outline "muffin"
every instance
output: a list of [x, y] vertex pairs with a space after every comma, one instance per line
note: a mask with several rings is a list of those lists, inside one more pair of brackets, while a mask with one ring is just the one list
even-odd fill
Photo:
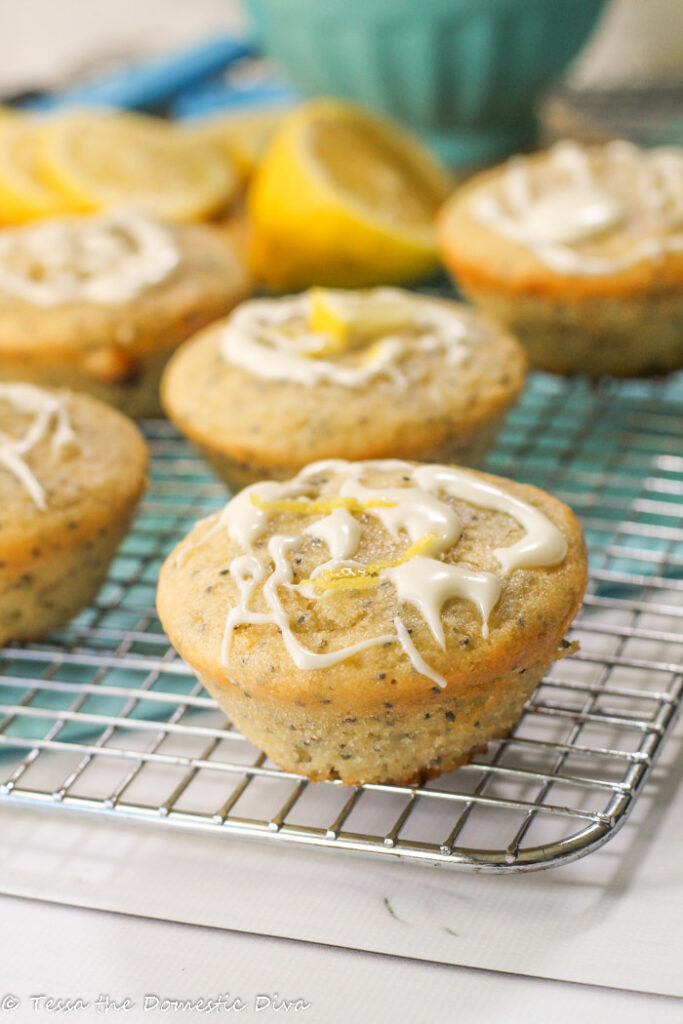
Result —
[[10, 641], [34, 640], [65, 622], [97, 594], [116, 549], [126, 532], [145, 483], [146, 447], [138, 429], [120, 413], [87, 396], [38, 388], [27, 384], [0, 384], [0, 646]]
[[527, 350], [532, 366], [556, 373], [627, 376], [669, 372], [683, 365], [683, 149], [672, 147], [644, 151], [627, 142], [615, 141], [588, 150], [573, 142], [561, 142], [545, 153], [511, 160], [506, 165], [476, 176], [457, 192], [441, 214], [439, 227], [442, 257], [465, 294], [515, 334]]
[[311, 465], [290, 481], [257, 483], [242, 491], [220, 512], [198, 523], [168, 558], [160, 574], [157, 610], [172, 643], [243, 734], [284, 768], [316, 780], [412, 784], [445, 772], [468, 760], [492, 738], [508, 734], [549, 665], [570, 648], [563, 638], [581, 603], [588, 567], [580, 527], [568, 507], [536, 488], [461, 468], [391, 460], [360, 462], [331, 460]]
[[391, 457], [476, 464], [491, 444], [505, 414], [523, 388], [526, 364], [522, 350], [512, 338], [477, 314], [456, 303], [389, 288], [354, 292], [318, 289], [285, 298], [252, 300], [241, 305], [230, 317], [199, 334], [172, 359], [162, 383], [162, 404], [181, 432], [191, 439], [230, 487], [237, 488], [264, 478], [286, 480], [309, 462], [332, 457], [356, 459]]
[[248, 292], [245, 268], [234, 247], [219, 231], [200, 225], [164, 225], [138, 213], [118, 212], [107, 216], [53, 220], [0, 232], [0, 381], [26, 381], [41, 386], [66, 387], [94, 395], [133, 416], [160, 415], [159, 379], [169, 357], [176, 347], [203, 325], [223, 315]]

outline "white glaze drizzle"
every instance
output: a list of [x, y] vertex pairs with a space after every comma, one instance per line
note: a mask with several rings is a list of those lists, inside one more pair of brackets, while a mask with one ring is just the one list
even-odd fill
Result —
[[16, 438], [0, 430], [0, 464], [19, 480], [37, 507], [43, 512], [47, 506], [44, 489], [24, 459], [47, 435], [52, 423], [55, 427], [51, 440], [52, 451], [59, 452], [68, 444], [74, 443], [76, 439], [70, 423], [65, 396], [52, 394], [29, 384], [18, 383], [14, 384], [0, 384], [0, 402], [7, 402], [19, 413], [33, 417], [23, 436]]
[[344, 508], [336, 508], [327, 516], [309, 525], [303, 532], [321, 540], [326, 544], [331, 556], [331, 561], [337, 564], [349, 559], [357, 551], [361, 537], [361, 528], [357, 520]]
[[[666, 147], [645, 151], [625, 141], [610, 142], [599, 152], [588, 152], [576, 143], [567, 141], [556, 144], [547, 155], [552, 182], [539, 188], [536, 171], [541, 169], [521, 156], [510, 161], [499, 184], [473, 194], [470, 207], [476, 218], [499, 233], [524, 245], [551, 269], [568, 274], [609, 274], [625, 269], [645, 259], [656, 259], [668, 251], [681, 251], [683, 242], [683, 150]], [[603, 246], [618, 234], [623, 243], [618, 254], [612, 254]]]
[[394, 616], [394, 627], [396, 631], [396, 638], [416, 671], [430, 679], [434, 682], [441, 688], [446, 686], [447, 682], [443, 676], [432, 668], [425, 660], [414, 645], [409, 632], [399, 615]]
[[[263, 579], [265, 571], [259, 560], [250, 555], [237, 557], [231, 564], [230, 572], [237, 583], [240, 593], [240, 604], [232, 608], [227, 619], [222, 648], [222, 662], [229, 665], [231, 641], [234, 629], [241, 624], [276, 624], [279, 628], [287, 651], [295, 665], [301, 669], [327, 668], [370, 647], [396, 640], [393, 634], [380, 635], [336, 651], [322, 654], [313, 652], [300, 643], [292, 632], [290, 619], [281, 602], [277, 591], [279, 586], [293, 586], [293, 570], [285, 555], [299, 545], [299, 538], [275, 535], [268, 543], [268, 552], [274, 564], [274, 569], [263, 584], [263, 593], [270, 611], [265, 613], [249, 610], [248, 601], [257, 583]], [[243, 562], [244, 557], [251, 560], [247, 563]], [[254, 562], [258, 564], [258, 573], [254, 566]]]
[[[417, 650], [399, 613], [394, 620], [395, 632], [366, 639], [357, 644], [325, 653], [315, 653], [298, 641], [279, 592], [282, 588], [311, 600], [323, 600], [334, 588], [326, 588], [323, 574], [348, 569], [362, 572], [364, 564], [354, 558], [361, 541], [361, 527], [348, 508], [362, 509], [364, 515], [375, 517], [392, 537], [421, 544], [419, 554], [375, 571], [379, 583], [392, 583], [400, 604], [409, 604], [419, 612], [442, 650], [446, 643], [441, 616], [444, 605], [455, 596], [473, 602], [480, 612], [482, 635], [488, 636], [488, 619], [502, 592], [501, 575], [443, 561], [442, 557], [460, 538], [463, 526], [455, 510], [438, 495], [445, 495], [513, 517], [524, 531], [524, 536], [513, 544], [492, 551], [504, 577], [517, 569], [560, 564], [567, 552], [566, 541], [561, 531], [539, 510], [467, 470], [444, 466], [416, 466], [396, 460], [351, 463], [341, 460], [328, 460], [307, 466], [297, 477], [284, 483], [268, 482], [251, 485], [231, 500], [199, 544], [223, 528], [243, 552], [231, 561], [229, 571], [239, 590], [239, 602], [228, 612], [222, 650], [223, 664], [229, 665], [233, 631], [241, 625], [275, 624], [279, 629], [287, 652], [298, 669], [326, 668], [374, 645], [399, 642], [416, 671], [445, 687], [447, 681], [425, 662]], [[305, 501], [311, 502], [322, 477], [339, 476], [338, 498], [350, 507], [337, 507], [315, 519], [297, 536], [274, 534], [268, 541], [266, 562], [257, 553], [257, 544], [278, 509], [271, 504], [294, 498], [302, 515], [313, 517], [321, 513], [305, 511]], [[329, 558], [320, 562], [307, 581], [296, 583], [289, 555], [299, 549], [305, 537], [314, 536], [328, 548]], [[363, 481], [368, 472], [401, 472], [407, 487], [366, 486]], [[250, 602], [259, 584], [268, 610], [256, 611]], [[178, 553], [181, 558], [198, 546], [196, 542]]]
[[179, 252], [170, 232], [165, 226], [137, 213], [122, 211], [106, 216], [61, 219], [4, 231], [0, 235], [0, 291], [14, 295], [37, 306], [48, 307], [80, 302], [107, 305], [123, 304], [166, 278], [179, 264]]
[[382, 576], [394, 584], [398, 598], [401, 602], [413, 605], [422, 615], [439, 645], [445, 650], [445, 639], [441, 616], [444, 604], [453, 597], [460, 597], [475, 603], [482, 617], [482, 636], [488, 636], [488, 618], [500, 595], [503, 586], [497, 576], [487, 572], [479, 572], [421, 556], [417, 556], [396, 568], [383, 570]]
[[387, 376], [400, 385], [405, 380], [400, 364], [411, 352], [441, 351], [450, 365], [457, 365], [467, 356], [468, 344], [476, 341], [481, 330], [454, 308], [406, 294], [397, 289], [381, 288], [369, 293], [372, 298], [395, 303], [400, 308], [405, 307], [408, 331], [389, 334], [354, 352], [356, 362], [346, 363], [326, 358], [313, 358], [310, 354], [320, 350], [329, 339], [324, 334], [312, 331], [308, 326], [311, 296], [307, 293], [285, 298], [253, 300], [242, 304], [227, 320], [221, 332], [220, 351], [225, 361], [260, 378], [292, 382], [307, 386], [325, 382], [352, 389], [363, 386], [378, 377]]

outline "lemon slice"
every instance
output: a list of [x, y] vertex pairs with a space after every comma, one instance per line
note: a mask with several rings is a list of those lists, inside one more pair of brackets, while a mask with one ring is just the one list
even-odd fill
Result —
[[414, 280], [432, 273], [438, 267], [432, 219], [454, 185], [450, 174], [412, 137], [385, 120], [339, 100], [317, 100], [303, 105], [285, 118], [272, 140], [250, 186], [249, 203], [253, 229], [251, 257], [256, 272], [268, 286], [278, 289], [303, 288], [312, 284], [349, 287]]
[[66, 200], [63, 194], [53, 188], [45, 181], [40, 169], [40, 158], [42, 122], [11, 114], [5, 117], [4, 112], [0, 112], [0, 222], [14, 224], [33, 219], [55, 215], [79, 208]]
[[255, 112], [218, 116], [207, 119], [187, 129], [189, 136], [210, 143], [220, 150], [236, 169], [241, 181], [245, 182], [251, 177], [261, 160], [272, 137], [286, 115], [287, 110], [281, 107]]
[[79, 114], [56, 119], [43, 135], [42, 168], [50, 183], [72, 201], [94, 210], [126, 206], [137, 208], [164, 219], [187, 221], [209, 216], [225, 206], [236, 193], [238, 186], [237, 174], [216, 149], [207, 143], [192, 139], [162, 120], [137, 114], [100, 112]]
[[414, 322], [409, 301], [399, 298], [348, 291], [338, 291], [321, 288], [312, 288], [310, 292], [309, 327], [313, 330], [327, 335], [337, 343], [340, 350], [346, 351], [383, 336], [410, 328]]

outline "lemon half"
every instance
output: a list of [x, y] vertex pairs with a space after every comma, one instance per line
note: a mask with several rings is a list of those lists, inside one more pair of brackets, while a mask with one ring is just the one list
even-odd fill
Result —
[[267, 286], [281, 290], [302, 288], [312, 285], [350, 287], [415, 280], [430, 274], [438, 267], [433, 222], [435, 215], [454, 185], [450, 174], [412, 136], [380, 117], [345, 102], [333, 100], [313, 100], [288, 115], [278, 129], [250, 186], [249, 208], [252, 219], [252, 264], [257, 275]]

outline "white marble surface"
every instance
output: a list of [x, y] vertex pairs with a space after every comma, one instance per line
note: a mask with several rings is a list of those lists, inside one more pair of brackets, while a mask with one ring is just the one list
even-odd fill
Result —
[[[19, 1022], [54, 1019], [139, 1021], [213, 1019], [275, 1021], [289, 1018], [309, 1024], [385, 1023], [424, 1024], [443, 1021], [465, 1024], [523, 1024], [553, 1020], [553, 1024], [597, 1024], [611, 1018], [622, 1024], [673, 1024], [681, 1018], [677, 1000], [579, 985], [561, 985], [528, 978], [416, 962], [301, 943], [127, 917], [0, 897], [0, 954], [0, 1002], [8, 992], [22, 1000], [15, 1012], [0, 1013], [0, 1019]], [[242, 1000], [245, 1010], [226, 1014], [209, 1014], [156, 1009], [154, 1000], [214, 998], [223, 993]], [[45, 1005], [30, 998], [41, 995], [87, 1000], [91, 1006], [62, 1016], [32, 1007]], [[97, 1014], [94, 1004], [101, 994], [121, 1003], [127, 997], [133, 1005], [130, 1010]], [[278, 994], [279, 1001], [302, 999], [310, 1006], [297, 1012], [274, 1011], [263, 999]]]
[[427, 961], [670, 995], [683, 995], [683, 977], [680, 968], [683, 937], [683, 790], [679, 785], [683, 755], [683, 727], [671, 737], [630, 821], [609, 844], [574, 864], [544, 872], [506, 876], [480, 875], [272, 843], [242, 841], [134, 823], [105, 821], [50, 809], [6, 808], [0, 811], [0, 890], [6, 893], [236, 931], [291, 938]]

